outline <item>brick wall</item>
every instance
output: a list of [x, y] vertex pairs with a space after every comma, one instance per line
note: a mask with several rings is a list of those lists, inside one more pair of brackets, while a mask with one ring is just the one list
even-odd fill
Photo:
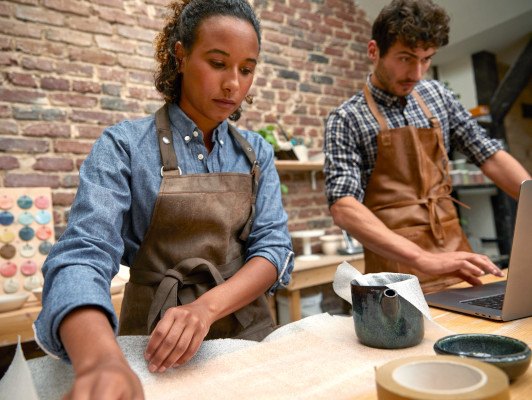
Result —
[[[10, 187], [29, 186], [48, 186], [52, 188], [57, 237], [63, 231], [78, 183], [78, 169], [104, 127], [124, 119], [143, 116], [156, 110], [161, 104], [160, 97], [153, 87], [153, 40], [162, 25], [167, 0], [4, 0], [0, 4], [0, 186]], [[263, 26], [263, 47], [260, 64], [252, 91], [255, 96], [255, 104], [246, 107], [239, 125], [251, 129], [258, 129], [266, 124], [278, 121], [296, 137], [312, 139], [311, 153], [318, 153], [322, 148], [324, 120], [331, 109], [353, 94], [363, 84], [369, 65], [364, 51], [370, 28], [363, 11], [357, 8], [352, 0], [255, 0], [254, 4]], [[280, 178], [290, 189], [284, 199], [292, 230], [321, 227], [333, 229], [323, 193], [323, 175], [317, 173], [317, 190], [311, 190], [310, 173], [283, 173]]]

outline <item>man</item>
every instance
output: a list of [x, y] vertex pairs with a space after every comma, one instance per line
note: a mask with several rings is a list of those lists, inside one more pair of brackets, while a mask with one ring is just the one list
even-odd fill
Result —
[[531, 177], [526, 170], [504, 150], [500, 141], [490, 139], [448, 89], [438, 82], [422, 80], [438, 48], [448, 44], [449, 18], [445, 10], [428, 0], [395, 0], [382, 10], [374, 23], [367, 52], [375, 70], [368, 77], [366, 87], [331, 113], [326, 126], [324, 149], [325, 159], [326, 191], [334, 223], [347, 231], [364, 245], [366, 272], [386, 271], [417, 274], [425, 291], [431, 291], [462, 279], [474, 285], [480, 284], [479, 276], [487, 272], [501, 277], [502, 273], [486, 256], [473, 253], [460, 226], [451, 194], [451, 184], [448, 167], [448, 154], [455, 149], [463, 153], [503, 190], [517, 199], [520, 182]]

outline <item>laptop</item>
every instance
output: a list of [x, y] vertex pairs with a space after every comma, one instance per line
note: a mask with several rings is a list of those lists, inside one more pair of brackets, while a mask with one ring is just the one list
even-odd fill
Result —
[[532, 244], [532, 180], [526, 180], [521, 184], [515, 224], [513, 241], [506, 280], [482, 285], [456, 289], [449, 289], [425, 295], [427, 303], [431, 306], [499, 321], [507, 321], [532, 316], [532, 298], [530, 294], [532, 289], [532, 253], [530, 249]]

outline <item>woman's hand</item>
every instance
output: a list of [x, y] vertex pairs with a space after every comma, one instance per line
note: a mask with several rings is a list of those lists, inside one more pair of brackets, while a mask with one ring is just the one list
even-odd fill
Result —
[[197, 301], [190, 304], [180, 306], [168, 309], [165, 313], [163, 317], [158, 323], [152, 333], [145, 352], [145, 358], [149, 363], [148, 368], [150, 372], [164, 372], [167, 368], [178, 366], [185, 363], [191, 359], [197, 351], [208, 332], [211, 325], [214, 321], [209, 317], [211, 314], [207, 307]]
[[64, 396], [62, 400], [87, 400], [91, 399], [98, 400], [104, 399], [129, 400], [140, 400], [144, 399], [143, 390], [139, 379], [131, 369], [126, 361], [123, 357], [115, 357], [107, 356], [102, 359], [100, 363], [82, 371], [76, 372], [76, 377], [73, 385], [69, 393]]

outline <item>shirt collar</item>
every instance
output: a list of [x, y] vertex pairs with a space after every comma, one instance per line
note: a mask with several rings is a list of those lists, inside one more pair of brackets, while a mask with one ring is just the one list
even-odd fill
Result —
[[[371, 73], [367, 78], [367, 84], [372, 95], [376, 102], [386, 107], [399, 107], [404, 108], [403, 102], [401, 97], [393, 95], [379, 88], [372, 84], [371, 79]], [[407, 104], [413, 96], [409, 94], [405, 97]]]
[[[169, 117], [176, 134], [180, 135], [185, 143], [191, 142], [195, 132], [201, 133], [201, 130], [197, 126], [184, 112], [178, 105], [173, 103], [169, 105]], [[224, 120], [216, 127], [213, 133], [213, 141], [216, 141], [222, 145], [224, 144], [225, 139], [228, 134], [228, 124], [227, 120]]]

